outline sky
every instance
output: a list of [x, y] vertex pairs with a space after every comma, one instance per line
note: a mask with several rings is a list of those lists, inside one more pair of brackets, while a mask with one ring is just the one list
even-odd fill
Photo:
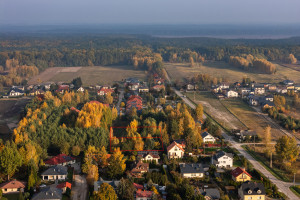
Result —
[[0, 25], [35, 25], [94, 24], [288, 24], [300, 24], [300, 0], [0, 0]]

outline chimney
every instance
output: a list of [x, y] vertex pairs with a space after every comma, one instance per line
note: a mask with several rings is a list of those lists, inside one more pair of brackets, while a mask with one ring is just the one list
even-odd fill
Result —
[[51, 195], [54, 196], [54, 193], [52, 191]]

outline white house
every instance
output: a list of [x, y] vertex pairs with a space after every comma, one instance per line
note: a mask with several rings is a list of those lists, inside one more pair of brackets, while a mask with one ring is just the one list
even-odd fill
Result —
[[226, 92], [226, 95], [228, 98], [233, 97], [238, 97], [238, 92], [231, 90], [230, 90]]
[[180, 169], [181, 175], [185, 178], [196, 178], [194, 177], [200, 178], [204, 177], [204, 170], [202, 164], [198, 163], [192, 164], [194, 163], [180, 163]]
[[225, 151], [219, 151], [218, 153], [212, 156], [212, 164], [215, 165], [215, 166], [220, 168], [224, 167], [225, 168], [229, 168], [233, 166], [233, 154], [224, 152]]
[[151, 161], [149, 162], [155, 161], [155, 163], [158, 163], [158, 161], [160, 158], [160, 156], [158, 155], [153, 154], [149, 153], [150, 154], [145, 154], [143, 158], [140, 160], [145, 161]]
[[55, 180], [65, 180], [67, 177], [68, 171], [67, 167], [60, 165], [56, 165], [58, 166], [54, 166], [49, 168], [41, 174], [42, 178], [42, 180], [46, 181]]
[[204, 143], [215, 143], [216, 141], [216, 140], [212, 135], [207, 132], [203, 132], [201, 135]]
[[85, 91], [83, 87], [81, 87], [76, 90], [79, 92], [84, 92]]
[[178, 142], [173, 141], [173, 143], [168, 146], [167, 149], [168, 157], [169, 159], [176, 158], [182, 158], [184, 155], [184, 150], [182, 145], [177, 143]]

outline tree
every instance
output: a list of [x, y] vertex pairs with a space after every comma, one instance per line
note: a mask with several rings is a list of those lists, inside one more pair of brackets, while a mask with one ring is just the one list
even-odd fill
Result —
[[105, 97], [105, 103], [110, 104], [114, 103], [113, 102], [113, 97], [112, 97], [110, 92], [106, 94]]
[[117, 189], [117, 194], [120, 200], [133, 200], [134, 198], [134, 196], [135, 188], [133, 184], [130, 180], [122, 178], [120, 181], [120, 183]]
[[94, 198], [94, 200], [117, 200], [117, 196], [112, 186], [106, 183], [102, 183], [98, 192], [95, 192], [93, 196]]
[[12, 142], [10, 144], [9, 140], [8, 143], [7, 141], [4, 148], [0, 153], [0, 168], [3, 174], [7, 175], [9, 180], [10, 178], [17, 170], [22, 164], [22, 158], [19, 152], [18, 152], [16, 144]]
[[78, 156], [79, 155], [81, 150], [80, 151], [80, 147], [76, 145], [77, 146], [73, 146], [72, 149], [72, 155], [74, 156]]
[[113, 178], [116, 177], [117, 177], [123, 174], [126, 168], [125, 159], [123, 158], [124, 156], [118, 148], [113, 154], [110, 159], [109, 162], [108, 170], [107, 172], [109, 176]]
[[87, 176], [87, 180], [90, 185], [93, 185], [94, 182], [98, 180], [99, 176], [98, 168], [97, 165], [92, 164], [92, 165], [89, 166], [87, 174], [88, 174]]
[[82, 82], [81, 77], [78, 77], [72, 80], [72, 84], [73, 84], [75, 89], [77, 89], [81, 87], [82, 86]]
[[282, 162], [282, 164], [286, 163], [288, 167], [289, 165], [290, 167], [291, 163], [295, 162], [299, 154], [299, 148], [297, 144], [296, 139], [291, 137], [286, 136], [282, 136], [277, 142], [275, 146], [276, 153], [281, 164]]
[[297, 60], [293, 54], [289, 54], [288, 58], [287, 56], [285, 60], [285, 61], [290, 64], [296, 64], [297, 62]]
[[198, 104], [196, 108], [196, 118], [199, 122], [200, 121], [203, 119], [203, 113], [204, 113], [202, 104]]

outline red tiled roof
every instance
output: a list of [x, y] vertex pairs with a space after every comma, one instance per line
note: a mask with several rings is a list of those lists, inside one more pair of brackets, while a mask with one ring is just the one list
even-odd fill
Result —
[[248, 176], [252, 178], [252, 176], [246, 171], [242, 168], [238, 167], [231, 172], [232, 176], [236, 177], [242, 174], [243, 173], [247, 174]]
[[163, 85], [157, 85], [153, 86], [154, 89], [158, 88], [156, 89], [161, 88], [165, 88], [165, 86]]
[[59, 85], [58, 88], [58, 90], [65, 90], [69, 89], [69, 85]]
[[137, 191], [136, 193], [136, 197], [142, 197], [151, 198], [153, 193], [152, 191]]
[[71, 161], [75, 160], [76, 159], [72, 157], [65, 154], [60, 154], [56, 156], [46, 161], [45, 160], [45, 164], [52, 165], [56, 165], [65, 163]]
[[70, 189], [71, 189], [72, 185], [72, 184], [68, 182], [64, 182], [56, 186], [56, 188], [60, 188], [61, 189], [66, 187]]
[[183, 151], [185, 151], [182, 146], [183, 145], [178, 144], [177, 142], [173, 141], [172, 144], [171, 144], [167, 147], [167, 151], [169, 151], [175, 146], [176, 146], [182, 150]]
[[115, 91], [112, 89], [101, 88], [100, 91], [99, 89], [97, 93], [104, 92], [104, 94], [112, 93]]
[[138, 189], [143, 190], [144, 189], [143, 185], [140, 185], [136, 183], [133, 183], [134, 187], [138, 190]]
[[0, 188], [3, 189], [8, 189], [21, 188], [25, 188], [25, 182], [23, 182], [15, 180], [11, 180], [11, 181], [4, 183], [0, 184]]
[[136, 165], [131, 171], [131, 173], [141, 173], [143, 171], [148, 171], [149, 167], [149, 163], [145, 163], [141, 161], [139, 161]]
[[74, 107], [72, 107], [69, 109], [78, 113], [80, 111]]

